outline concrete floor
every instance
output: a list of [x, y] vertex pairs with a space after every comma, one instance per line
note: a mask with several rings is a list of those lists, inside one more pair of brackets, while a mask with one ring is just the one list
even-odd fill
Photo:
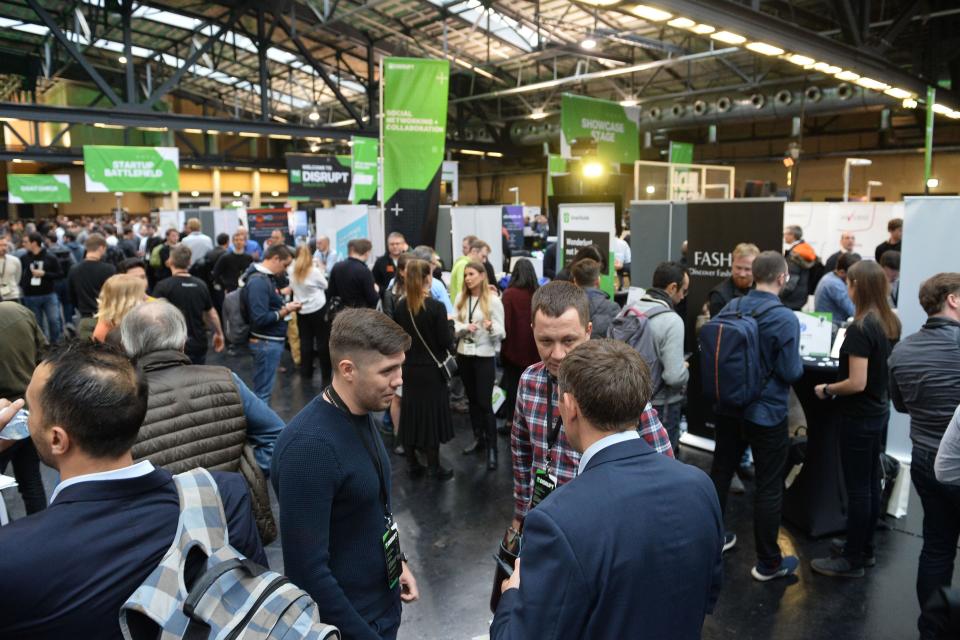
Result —
[[[813, 575], [808, 560], [828, 554], [829, 540], [811, 540], [786, 526], [781, 529], [781, 546], [802, 558], [798, 577], [762, 584], [755, 582], [748, 574], [753, 561], [751, 486], [747, 482], [747, 494], [732, 496], [728, 503], [727, 524], [738, 536], [738, 546], [725, 558], [725, 584], [715, 613], [706, 619], [702, 638], [750, 640], [851, 639], [899, 640], [917, 637], [915, 622], [919, 612], [914, 589], [917, 560], [921, 546], [921, 508], [915, 494], [911, 495], [909, 515], [899, 520], [888, 520], [893, 528], [876, 536], [878, 564], [861, 580], [843, 581]], [[459, 450], [472, 439], [466, 416], [454, 414], [457, 437], [440, 451], [446, 465], [456, 469], [454, 480], [440, 485], [427, 480], [409, 480], [402, 459], [393, 455], [393, 499], [403, 544], [421, 588], [421, 601], [405, 608], [399, 638], [403, 640], [467, 640], [485, 637], [491, 616], [488, 605], [493, 573], [492, 555], [512, 515], [512, 485], [507, 438], [500, 439], [501, 466], [496, 472], [488, 472], [480, 457], [463, 457]], [[285, 420], [291, 418], [319, 389], [319, 375], [313, 382], [302, 381], [296, 373], [280, 373], [274, 396], [274, 407]], [[211, 354], [210, 363], [226, 365], [250, 382], [251, 359], [241, 353], [235, 356]], [[706, 470], [710, 465], [711, 454], [686, 448], [680, 459]], [[23, 517], [22, 502], [14, 490], [4, 494], [12, 518]], [[279, 541], [266, 549], [273, 569], [283, 570]], [[56, 475], [52, 470], [43, 469], [48, 494], [55, 487]], [[287, 355], [283, 365], [293, 369]]]

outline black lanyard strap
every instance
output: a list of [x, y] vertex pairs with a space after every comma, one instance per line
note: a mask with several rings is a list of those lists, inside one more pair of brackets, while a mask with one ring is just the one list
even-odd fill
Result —
[[552, 459], [552, 450], [558, 439], [562, 425], [562, 417], [553, 418], [554, 401], [553, 397], [554, 391], [554, 386], [553, 377], [548, 374], [547, 393], [548, 393], [547, 404], [547, 412], [545, 418], [545, 422], [548, 426], [552, 424], [548, 433], [547, 449], [546, 460], [548, 466]]
[[[382, 461], [376, 450], [376, 442], [371, 440], [376, 437], [372, 419], [368, 413], [367, 416], [370, 436], [369, 440], [355, 424], [351, 418], [350, 422], [355, 426], [357, 434], [369, 456], [377, 472], [379, 482], [380, 496], [385, 519], [388, 525], [392, 524], [392, 514], [389, 507], [389, 500]], [[330, 402], [350, 418], [353, 416], [348, 407], [334, 388], [330, 384], [323, 393]]]
[[[467, 323], [473, 323], [473, 315], [479, 303], [479, 296], [475, 298], [468, 294], [468, 316]], [[471, 301], [475, 301], [474, 303], [471, 307]]]

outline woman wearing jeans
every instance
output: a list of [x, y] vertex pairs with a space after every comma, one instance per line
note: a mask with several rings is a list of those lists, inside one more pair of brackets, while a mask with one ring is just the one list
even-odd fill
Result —
[[494, 359], [498, 344], [505, 336], [503, 306], [498, 297], [489, 290], [485, 266], [477, 262], [470, 262], [464, 269], [464, 287], [456, 302], [456, 311], [454, 327], [457, 340], [457, 357], [458, 367], [469, 403], [469, 412], [475, 439], [474, 444], [463, 450], [464, 455], [486, 451], [488, 469], [493, 470], [498, 466], [496, 424], [492, 406], [492, 395], [496, 369]]
[[[327, 349], [321, 338], [325, 335], [323, 309], [326, 303], [325, 291], [328, 283], [322, 263], [315, 262], [312, 247], [306, 243], [297, 248], [296, 258], [288, 270], [294, 300], [301, 303], [301, 307], [297, 314], [297, 326], [299, 331], [301, 356], [300, 371], [303, 379], [310, 381], [313, 376], [315, 359], [320, 350]], [[322, 384], [329, 384], [330, 380], [324, 380]]]
[[901, 326], [888, 303], [889, 285], [881, 267], [874, 261], [861, 261], [851, 267], [847, 274], [847, 289], [856, 309], [854, 321], [848, 328], [841, 348], [838, 382], [820, 385], [815, 390], [819, 399], [836, 402], [841, 415], [840, 442], [841, 458], [848, 499], [847, 540], [844, 546], [835, 549], [836, 557], [816, 559], [811, 562], [812, 569], [824, 575], [851, 578], [864, 576], [864, 566], [874, 566], [873, 535], [880, 512], [880, 452], [889, 414], [887, 361], [893, 345], [899, 338]]

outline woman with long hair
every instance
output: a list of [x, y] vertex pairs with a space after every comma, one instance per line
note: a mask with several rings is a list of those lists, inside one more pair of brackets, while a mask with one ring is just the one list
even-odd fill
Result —
[[505, 336], [503, 307], [499, 297], [491, 293], [485, 266], [478, 262], [469, 262], [464, 269], [464, 286], [456, 302], [454, 328], [457, 342], [457, 355], [458, 367], [469, 403], [469, 413], [475, 439], [473, 444], [462, 451], [463, 455], [486, 452], [488, 470], [496, 469], [498, 462], [496, 424], [492, 406], [492, 395], [495, 379], [495, 356], [498, 345]]
[[407, 252], [398, 255], [394, 278], [388, 284], [386, 291], [382, 294], [382, 309], [384, 313], [392, 318], [398, 302], [405, 294], [405, 286], [404, 271], [408, 261], [414, 259], [414, 254]]
[[887, 361], [894, 343], [900, 338], [901, 324], [889, 305], [889, 284], [881, 267], [875, 261], [859, 261], [847, 273], [847, 289], [856, 309], [853, 323], [848, 327], [840, 352], [838, 382], [820, 385], [814, 390], [819, 399], [836, 401], [841, 417], [840, 440], [841, 459], [848, 498], [847, 538], [844, 546], [834, 549], [836, 557], [816, 559], [811, 562], [812, 570], [825, 575], [839, 577], [862, 577], [865, 568], [875, 564], [873, 536], [880, 513], [880, 461], [881, 445], [889, 416], [888, 379]]
[[504, 310], [504, 325], [506, 335], [501, 346], [501, 362], [503, 369], [501, 384], [506, 396], [504, 409], [506, 420], [502, 433], [507, 436], [511, 431], [520, 377], [525, 369], [540, 360], [533, 335], [531, 313], [532, 297], [539, 285], [533, 262], [524, 258], [516, 261], [507, 288], [502, 295], [502, 303]]
[[[290, 284], [292, 289], [294, 301], [300, 302], [302, 306], [297, 312], [297, 327], [300, 339], [300, 371], [302, 378], [308, 381], [313, 377], [315, 360], [318, 353], [325, 348], [323, 310], [326, 300], [325, 292], [328, 283], [324, 269], [314, 260], [312, 247], [308, 244], [301, 244], [297, 249], [295, 259], [288, 269]], [[322, 384], [328, 384], [330, 380], [324, 380]]]
[[98, 297], [98, 310], [95, 316], [97, 322], [91, 338], [95, 341], [103, 343], [119, 344], [119, 327], [121, 322], [130, 310], [139, 304], [147, 300], [146, 290], [147, 282], [133, 274], [118, 274], [112, 276], [105, 281]]
[[439, 445], [453, 439], [453, 431], [447, 383], [437, 364], [445, 360], [454, 341], [452, 329], [444, 305], [429, 296], [432, 279], [432, 267], [427, 261], [415, 259], [407, 261], [405, 272], [405, 294], [396, 307], [394, 320], [413, 338], [403, 366], [403, 388], [399, 425], [399, 438], [408, 460], [410, 475], [415, 478], [423, 475], [424, 469], [417, 460], [416, 451], [421, 450], [427, 458], [429, 475], [441, 482], [453, 478], [453, 470], [441, 467], [439, 457]]

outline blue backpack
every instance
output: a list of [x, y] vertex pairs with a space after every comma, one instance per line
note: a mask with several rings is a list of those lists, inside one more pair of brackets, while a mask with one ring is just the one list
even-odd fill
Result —
[[772, 366], [764, 366], [761, 352], [758, 319], [768, 312], [783, 305], [778, 301], [772, 301], [750, 312], [741, 312], [742, 297], [728, 305], [701, 328], [698, 338], [702, 381], [702, 391], [705, 398], [721, 408], [742, 410], [758, 399], [771, 374]]

